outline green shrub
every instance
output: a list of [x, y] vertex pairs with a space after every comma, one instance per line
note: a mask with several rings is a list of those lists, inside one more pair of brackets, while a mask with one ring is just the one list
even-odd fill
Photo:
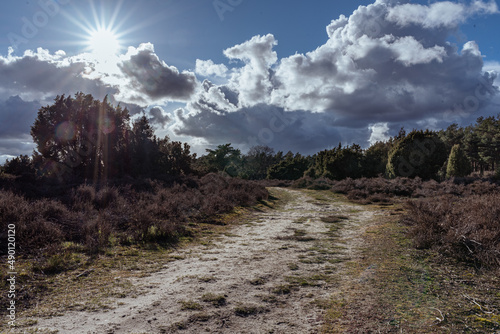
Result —
[[446, 178], [455, 177], [464, 177], [470, 174], [472, 171], [471, 165], [469, 160], [462, 149], [461, 150], [460, 145], [457, 144], [452, 147], [448, 160], [446, 171]]

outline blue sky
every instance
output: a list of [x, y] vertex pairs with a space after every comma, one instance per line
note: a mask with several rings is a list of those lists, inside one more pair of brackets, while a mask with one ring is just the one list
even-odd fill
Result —
[[358, 143], [364, 147], [395, 134], [401, 128], [441, 128], [455, 122], [465, 126], [481, 115], [495, 115], [500, 112], [497, 74], [500, 70], [500, 51], [497, 33], [500, 29], [498, 7], [496, 1], [324, 1], [194, 0], [97, 1], [83, 0], [6, 0], [1, 3], [3, 16], [0, 25], [0, 162], [19, 154], [30, 154], [33, 149], [29, 132], [39, 106], [50, 104], [57, 94], [91, 93], [98, 99], [109, 93], [115, 103], [126, 104], [134, 115], [146, 114], [154, 125], [158, 135], [189, 142], [197, 153], [203, 153], [205, 148], [229, 142], [244, 151], [254, 145], [268, 145], [278, 150], [291, 150], [309, 154], [344, 143]]

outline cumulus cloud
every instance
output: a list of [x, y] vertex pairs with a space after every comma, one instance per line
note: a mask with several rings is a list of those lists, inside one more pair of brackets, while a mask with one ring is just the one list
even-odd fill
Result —
[[149, 121], [153, 124], [160, 125], [163, 129], [171, 120], [171, 119], [168, 114], [164, 111], [162, 107], [156, 106], [158, 107], [154, 107], [149, 110], [149, 116], [150, 114]]
[[387, 141], [390, 137], [388, 134], [389, 128], [388, 123], [377, 123], [375, 124], [369, 125], [368, 128], [371, 132], [369, 140], [368, 140], [370, 145], [372, 145], [378, 142], [382, 142]]
[[244, 62], [245, 66], [236, 70], [232, 75], [229, 82], [229, 86], [238, 90], [240, 106], [251, 106], [259, 103], [268, 102], [270, 94], [273, 88], [271, 80], [271, 75], [270, 66], [276, 63], [278, 59], [277, 54], [273, 49], [277, 42], [272, 34], [262, 36], [256, 36], [249, 40], [243, 43], [224, 50], [224, 55], [232, 60], [239, 60]]
[[[437, 3], [427, 6], [377, 2], [367, 6], [361, 6], [348, 18], [341, 16], [326, 28], [330, 38], [326, 44], [304, 55], [296, 55], [283, 59], [276, 72], [276, 79], [282, 84], [273, 91], [273, 100], [291, 110], [300, 108], [321, 112], [331, 112], [342, 118], [362, 118], [370, 122], [397, 120], [401, 118], [423, 117], [441, 112], [475, 89], [482, 72], [483, 61], [479, 49], [467, 42], [460, 52], [456, 46], [450, 44], [447, 39], [454, 31], [448, 16], [435, 14], [442, 9], [441, 5], [463, 8], [458, 16], [464, 18], [478, 12], [475, 8], [483, 8], [477, 3], [473, 9], [460, 4]], [[414, 24], [411, 28], [402, 27], [399, 20], [404, 14], [414, 17]], [[420, 19], [413, 12], [415, 8], [426, 8], [425, 17], [433, 23]]]
[[5, 97], [15, 95], [19, 95], [23, 98], [29, 100], [42, 100], [48, 98], [53, 99], [56, 95], [71, 94], [81, 91], [92, 94], [97, 97], [117, 92], [112, 87], [107, 87], [99, 80], [93, 80], [86, 78], [82, 75], [88, 70], [88, 64], [72, 58], [68, 58], [63, 51], [59, 51], [54, 54], [50, 54], [48, 50], [38, 48], [36, 52], [28, 49], [22, 56], [12, 56], [12, 49], [6, 57], [0, 55], [0, 88]]
[[448, 1], [436, 2], [427, 6], [416, 4], [404, 4], [390, 8], [387, 15], [387, 21], [394, 22], [403, 27], [411, 25], [418, 25], [428, 29], [445, 28], [454, 28], [467, 20], [471, 16], [479, 14], [491, 14], [498, 13], [498, 8], [495, 1], [485, 2], [475, 0], [468, 6], [462, 3], [455, 3]]
[[284, 112], [282, 108], [266, 104], [258, 104], [252, 107], [241, 108], [234, 112], [228, 113], [216, 112], [207, 108], [190, 113], [186, 110], [180, 109], [176, 111], [177, 125], [174, 134], [203, 138], [210, 144], [230, 143], [244, 151], [255, 145], [267, 145], [279, 150], [286, 151], [291, 150], [307, 154], [313, 154], [324, 148], [326, 143], [330, 146], [336, 146], [342, 139], [338, 129], [333, 126], [334, 122], [329, 114], [315, 115], [307, 111]]
[[[473, 95], [478, 85], [482, 85], [488, 96], [478, 101], [477, 110], [483, 110], [499, 90], [494, 84], [498, 74], [493, 70], [485, 72], [482, 52], [473, 40], [458, 46], [450, 43], [448, 38], [455, 33], [459, 26], [472, 16], [498, 13], [496, 2], [473, 1], [469, 6], [463, 3], [437, 2], [427, 5], [415, 5], [405, 1], [379, 0], [367, 6], [360, 6], [349, 17], [342, 15], [326, 27], [328, 38], [326, 43], [305, 54], [297, 54], [279, 59], [273, 49], [277, 42], [273, 35], [258, 36], [223, 51], [230, 61], [239, 61], [242, 66], [233, 68], [226, 84], [218, 85], [205, 81], [200, 92], [196, 94], [178, 118], [180, 125], [176, 132], [206, 139], [212, 143], [222, 140], [243, 143], [250, 131], [256, 136], [264, 125], [254, 126], [247, 121], [253, 118], [260, 120], [272, 117], [269, 110], [280, 110], [301, 121], [289, 124], [288, 133], [304, 140], [300, 133], [313, 134], [313, 124], [319, 134], [337, 132], [331, 136], [317, 136], [313, 143], [305, 140], [314, 147], [335, 145], [334, 140], [341, 139], [345, 142], [367, 143], [387, 139], [388, 132], [404, 123], [440, 125], [446, 121], [445, 115], [456, 105], [462, 103], [467, 96]], [[289, 136], [274, 136], [285, 144], [303, 146]], [[303, 124], [308, 124], [309, 131], [304, 131]]]
[[197, 82], [194, 73], [185, 71], [181, 73], [175, 66], [169, 66], [156, 55], [154, 51], [154, 46], [150, 43], [143, 43], [138, 48], [130, 47], [128, 51], [122, 58], [118, 66], [124, 74], [124, 79], [128, 81], [121, 89], [118, 98], [129, 102], [134, 102], [148, 104], [154, 101], [165, 99], [169, 100], [182, 101], [188, 100], [195, 91]]
[[197, 59], [196, 62], [196, 67], [195, 72], [200, 75], [206, 77], [214, 76], [221, 77], [225, 77], [228, 71], [228, 68], [223, 64], [216, 64], [211, 60], [203, 60]]

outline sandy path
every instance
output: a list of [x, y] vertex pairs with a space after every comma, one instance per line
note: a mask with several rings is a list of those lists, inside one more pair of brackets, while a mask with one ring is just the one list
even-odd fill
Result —
[[[46, 319], [39, 319], [36, 327], [42, 330], [56, 330], [60, 333], [197, 333], [203, 332], [220, 333], [319, 333], [323, 320], [324, 304], [339, 285], [338, 281], [343, 261], [353, 257], [359, 242], [359, 237], [374, 213], [359, 206], [315, 198], [302, 191], [283, 189], [293, 197], [283, 208], [259, 214], [248, 223], [237, 226], [228, 233], [212, 239], [210, 243], [179, 250], [177, 255], [180, 259], [166, 264], [163, 270], [144, 278], [132, 281], [144, 292], [135, 298], [120, 298], [113, 309], [100, 312], [69, 312], [62, 316]], [[321, 217], [342, 216], [339, 221], [323, 222]]]

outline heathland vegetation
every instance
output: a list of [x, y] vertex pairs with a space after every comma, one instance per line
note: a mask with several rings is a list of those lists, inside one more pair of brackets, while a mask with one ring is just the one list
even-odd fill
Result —
[[442, 131], [414, 130], [408, 133], [403, 129], [388, 141], [375, 143], [365, 150], [356, 144], [345, 146], [333, 142], [334, 148], [309, 156], [288, 152], [276, 152], [268, 146], [255, 146], [245, 154], [228, 143], [206, 151], [205, 155], [199, 157], [192, 153], [188, 144], [156, 137], [147, 116], [141, 116], [132, 122], [128, 110], [78, 92], [74, 97], [58, 96], [52, 105], [41, 107], [30, 132], [37, 147], [32, 156], [20, 156], [7, 161], [0, 169], [0, 210], [1, 238], [5, 240], [7, 224], [15, 224], [19, 255], [38, 259], [35, 269], [47, 276], [68, 269], [65, 253], [77, 250], [94, 257], [107, 248], [119, 245], [170, 245], [182, 239], [194, 237], [196, 223], [221, 224], [223, 214], [231, 212], [237, 207], [253, 205], [268, 198], [267, 185], [280, 185], [327, 190], [346, 195], [348, 199], [364, 204], [405, 203], [406, 207], [401, 223], [405, 223], [417, 249], [432, 249], [473, 265], [476, 269], [497, 270], [500, 264], [500, 117], [478, 118], [475, 124], [463, 128], [455, 124]]

